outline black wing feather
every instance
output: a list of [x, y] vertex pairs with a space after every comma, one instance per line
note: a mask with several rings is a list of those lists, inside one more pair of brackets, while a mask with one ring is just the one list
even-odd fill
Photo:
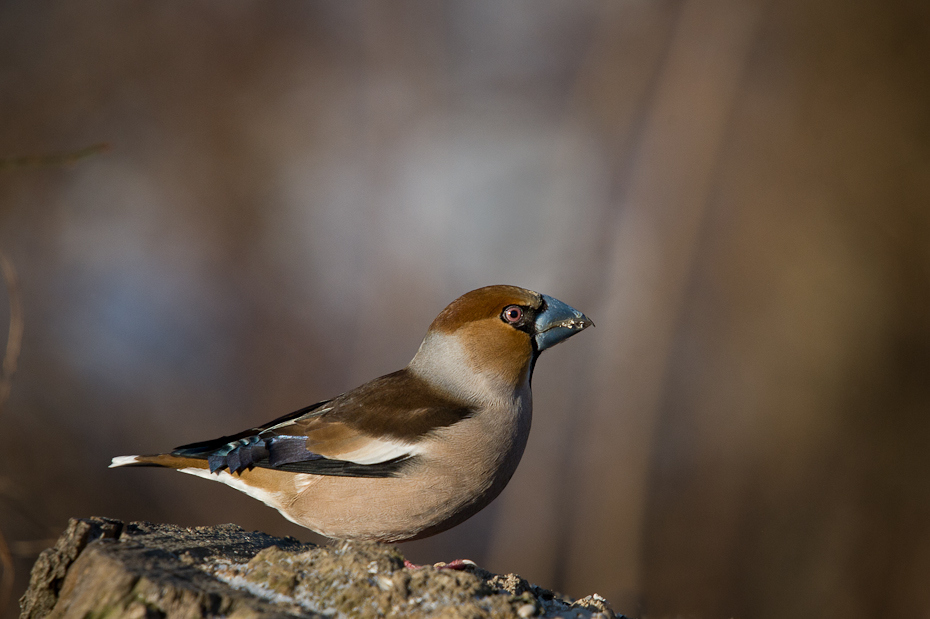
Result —
[[207, 460], [212, 474], [228, 468], [231, 473], [240, 473], [244, 470], [258, 467], [291, 472], [335, 476], [380, 478], [396, 476], [417, 458], [409, 456], [402, 456], [381, 463], [363, 464], [327, 458], [306, 449], [307, 436], [283, 435], [269, 429], [312, 413], [332, 400], [326, 400], [287, 414], [259, 427], [252, 428], [236, 434], [205, 441], [180, 446], [172, 451], [172, 455]]
[[208, 460], [210, 471], [217, 472], [227, 468], [232, 474], [256, 467], [322, 475], [366, 477], [386, 477], [398, 475], [400, 471], [419, 458], [406, 455], [382, 463], [362, 464], [327, 457], [307, 449], [307, 431], [317, 423], [317, 418], [324, 415], [333, 422], [347, 425], [363, 435], [386, 437], [414, 443], [439, 428], [451, 425], [469, 417], [476, 411], [469, 404], [454, 400], [434, 390], [421, 379], [404, 369], [381, 377], [340, 396], [305, 407], [260, 426], [235, 434], [211, 440], [183, 445], [173, 450], [172, 455]]
[[289, 463], [273, 468], [296, 473], [307, 473], [321, 475], [352, 477], [382, 478], [395, 477], [401, 474], [405, 468], [416, 463], [418, 456], [402, 456], [380, 463], [364, 465], [352, 462], [322, 458], [310, 461]]
[[232, 447], [238, 440], [254, 438], [270, 428], [307, 415], [329, 403], [333, 400], [325, 400], [280, 417], [261, 426], [255, 427], [235, 434], [204, 441], [192, 443], [176, 447], [171, 454], [192, 457], [209, 453], [228, 446]]

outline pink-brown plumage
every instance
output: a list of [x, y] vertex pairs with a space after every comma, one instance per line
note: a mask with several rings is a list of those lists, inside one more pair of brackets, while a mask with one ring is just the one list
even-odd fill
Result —
[[167, 454], [115, 457], [111, 466], [163, 466], [222, 482], [258, 498], [298, 524], [332, 538], [400, 541], [433, 535], [467, 519], [494, 499], [512, 477], [526, 445], [532, 419], [531, 375], [538, 353], [593, 324], [583, 314], [548, 296], [513, 286], [490, 286], [467, 293], [449, 305], [435, 318], [412, 362], [404, 369], [373, 380], [351, 391], [244, 432], [178, 448]]

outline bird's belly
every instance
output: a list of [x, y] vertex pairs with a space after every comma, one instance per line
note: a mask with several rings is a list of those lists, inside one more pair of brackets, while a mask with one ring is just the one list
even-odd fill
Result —
[[298, 494], [291, 502], [278, 508], [288, 519], [326, 536], [339, 539], [363, 539], [394, 542], [425, 537], [445, 530], [462, 522], [482, 509], [498, 496], [514, 473], [524, 450], [529, 429], [521, 423], [495, 432], [495, 427], [484, 433], [469, 432], [468, 426], [439, 439], [435, 450], [393, 478], [355, 478], [299, 474], [293, 477]]

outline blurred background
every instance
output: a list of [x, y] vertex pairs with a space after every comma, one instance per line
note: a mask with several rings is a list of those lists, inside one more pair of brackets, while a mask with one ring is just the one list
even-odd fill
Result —
[[[930, 4], [919, 0], [658, 0], [316, 2], [9, 0], [0, 4], [0, 249], [17, 276], [24, 335], [9, 396], [0, 408], [0, 584], [6, 617], [15, 617], [31, 564], [72, 517], [93, 515], [194, 525], [226, 523], [319, 541], [263, 505], [224, 486], [163, 470], [106, 468], [113, 455], [154, 452], [250, 427], [400, 368], [411, 358], [432, 318], [452, 299], [478, 286], [507, 282], [551, 294], [589, 314], [598, 327], [543, 355], [536, 369], [534, 428], [522, 466], [500, 499], [452, 532], [401, 547], [414, 562], [464, 558], [579, 597], [597, 591], [626, 615], [653, 617], [930, 617]], [[0, 288], [0, 326], [10, 322], [9, 295]]]

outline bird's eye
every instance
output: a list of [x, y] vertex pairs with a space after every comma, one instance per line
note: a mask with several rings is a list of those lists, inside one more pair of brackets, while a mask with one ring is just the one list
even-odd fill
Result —
[[513, 324], [518, 323], [522, 319], [523, 315], [523, 311], [521, 307], [514, 305], [512, 305], [505, 308], [502, 314], [502, 316], [506, 322]]

